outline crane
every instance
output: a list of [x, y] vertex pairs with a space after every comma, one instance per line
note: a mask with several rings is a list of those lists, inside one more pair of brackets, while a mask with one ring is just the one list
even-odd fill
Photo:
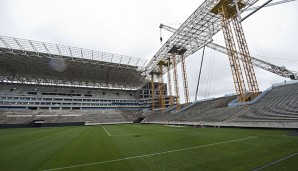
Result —
[[[265, 61], [259, 59], [251, 56], [252, 62], [253, 65], [260, 68], [275, 74], [285, 78], [289, 78], [292, 80], [296, 80], [298, 79], [297, 72], [296, 72], [289, 70], [283, 66], [278, 66]], [[206, 47], [217, 51], [227, 55], [227, 48], [223, 46], [211, 42], [207, 44], [206, 43]], [[162, 24], [161, 23], [159, 27], [161, 30], [164, 29], [170, 32], [174, 33], [176, 30], [175, 28]], [[241, 56], [240, 54], [241, 53], [236, 51], [235, 53], [239, 54]], [[243, 60], [241, 57], [240, 60]], [[162, 41], [162, 36], [161, 39]]]
[[[213, 41], [212, 37], [221, 30], [223, 30], [226, 46], [225, 51], [228, 55], [238, 101], [249, 101], [255, 98], [260, 93], [254, 71], [254, 62], [249, 53], [241, 22], [262, 8], [269, 5], [273, 0], [268, 0], [263, 4], [255, 9], [243, 18], [240, 15], [252, 9], [256, 5], [259, 0], [205, 0], [183, 23], [162, 46], [147, 64], [143, 73], [148, 76], [152, 73], [157, 72], [160, 70], [159, 64], [160, 62], [169, 60], [171, 64], [162, 68], [164, 74], [173, 69], [174, 87], [176, 94], [175, 100], [179, 102], [178, 84], [177, 75], [177, 64], [181, 62], [185, 64], [185, 58], [191, 55]], [[182, 74], [185, 73], [184, 67], [182, 65]], [[246, 84], [250, 90], [247, 93], [246, 89]], [[183, 81], [187, 81], [186, 77], [183, 75]], [[185, 91], [188, 85], [184, 83]], [[295, 78], [295, 74], [290, 77]], [[244, 74], [242, 74], [242, 69], [243, 67]], [[286, 0], [290, 2], [295, 0]], [[234, 34], [237, 37], [234, 40]], [[238, 47], [239, 54], [236, 49]]]

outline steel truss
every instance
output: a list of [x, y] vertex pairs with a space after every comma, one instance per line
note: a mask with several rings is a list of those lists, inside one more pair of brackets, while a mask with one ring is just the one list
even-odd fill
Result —
[[169, 58], [167, 64], [167, 68], [168, 70], [167, 74], [168, 80], [168, 84], [169, 98], [169, 105], [172, 106], [173, 106], [173, 101], [172, 86], [172, 80], [170, 68], [171, 58]]
[[175, 95], [176, 101], [175, 99], [176, 103], [176, 111], [180, 110], [180, 97], [179, 90], [178, 77], [177, 68], [177, 64], [176, 55], [174, 54], [172, 54], [173, 67], [173, 71], [174, 85]]
[[31, 84], [52, 85], [88, 87], [135, 89], [143, 86], [147, 81], [143, 75], [143, 71], [146, 60], [144, 59], [125, 56], [103, 52], [84, 49], [35, 41], [2, 36], [0, 36], [0, 82], [5, 82]]
[[165, 99], [164, 95], [165, 95], [164, 91], [164, 87], [163, 72], [162, 74], [163, 70], [163, 66], [164, 64], [162, 63], [160, 64], [159, 65], [160, 69], [159, 82], [159, 88], [158, 86], [159, 92], [159, 103], [160, 103], [159, 105], [162, 111], [163, 112], [165, 108]]
[[[158, 71], [157, 62], [168, 59], [172, 55], [168, 52], [174, 47], [178, 47], [187, 50], [184, 54], [185, 58], [194, 53], [210, 42], [212, 41], [212, 36], [222, 29], [220, 16], [214, 14], [209, 11], [220, 1], [218, 0], [205, 0], [195, 11], [174, 33], [157, 52], [145, 67], [145, 74], [147, 75], [154, 70]], [[259, 0], [242, 0], [247, 5], [239, 12], [244, 12], [248, 8], [255, 4]], [[163, 73], [167, 73], [167, 69], [164, 69]], [[178, 64], [182, 59], [177, 59]], [[170, 66], [173, 68], [173, 65]]]
[[182, 76], [183, 80], [184, 92], [185, 102], [186, 104], [190, 103], [189, 92], [188, 83], [187, 76], [186, 67], [184, 55], [181, 56], [181, 60]]
[[[260, 68], [270, 72], [278, 75], [282, 77], [293, 79], [297, 79], [297, 73], [294, 72], [289, 70], [284, 67], [275, 65], [265, 61], [259, 59], [254, 57], [250, 56], [252, 64], [253, 65]], [[227, 51], [229, 50], [229, 49], [223, 46], [211, 42], [207, 44], [206, 43], [206, 47], [215, 50], [224, 54], [228, 55]], [[176, 29], [162, 24], [161, 23], [160, 28], [163, 28], [173, 33], [177, 30]], [[239, 57], [240, 55], [240, 60], [244, 60], [242, 58], [243, 55], [239, 52], [236, 51], [233, 53], [237, 53]]]
[[221, 7], [219, 12], [222, 16], [222, 22], [224, 37], [226, 45], [228, 48], [228, 55], [232, 73], [234, 84], [236, 91], [236, 93], [240, 101], [244, 101], [244, 95], [246, 91], [245, 85], [243, 77], [239, 60], [239, 58], [237, 58], [237, 54], [235, 53], [236, 49], [236, 45], [235, 44], [231, 27], [229, 22], [229, 18], [228, 13], [226, 8], [222, 7]]
[[[226, 45], [228, 48], [228, 55], [232, 72], [235, 87], [238, 100], [243, 102], [251, 100], [259, 94], [259, 90], [256, 78], [250, 56], [248, 48], [240, 20], [239, 10], [246, 6], [244, 5], [241, 0], [237, 0], [233, 1], [229, 0], [220, 0], [217, 5], [212, 8], [211, 12], [221, 16], [222, 22], [223, 32]], [[249, 88], [249, 92], [250, 93], [246, 94], [246, 90], [239, 61], [241, 61], [237, 58], [236, 47], [234, 40], [232, 30], [230, 24], [231, 20], [233, 26], [241, 56], [243, 62], [242, 62], [245, 73], [247, 84]]]
[[155, 108], [155, 85], [154, 78], [154, 74], [151, 74], [151, 91], [152, 105], [152, 110], [156, 109]]
[[244, 32], [241, 24], [238, 20], [238, 18], [234, 18], [232, 21], [234, 28], [239, 49], [241, 56], [241, 57], [243, 60], [244, 71], [245, 71], [247, 82], [249, 89], [249, 91], [254, 93], [259, 92], [259, 88], [257, 82], [256, 77], [252, 63], [252, 62], [248, 48], [245, 36], [244, 37]]

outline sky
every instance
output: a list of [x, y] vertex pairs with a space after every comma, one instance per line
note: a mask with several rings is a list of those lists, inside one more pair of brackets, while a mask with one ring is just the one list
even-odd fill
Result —
[[[174, 0], [73, 0], [0, 0], [0, 18], [1, 22], [0, 35], [60, 44], [118, 54], [142, 58], [150, 60], [163, 44], [159, 41], [160, 34], [159, 24], [162, 23], [177, 28], [199, 7], [203, 0], [186, 0], [182, 1]], [[291, 70], [298, 71], [298, 36], [297, 32], [298, 28], [298, 1], [264, 8], [259, 11], [247, 19], [242, 23], [251, 56], [258, 58], [276, 65], [283, 66]], [[231, 71], [227, 56], [206, 47], [199, 90], [198, 99], [203, 99], [209, 97], [216, 97], [235, 92]], [[186, 59], [188, 82], [191, 100], [193, 102], [198, 78], [202, 53], [202, 49]], [[255, 67], [256, 76], [260, 89], [264, 90], [268, 88], [273, 84], [289, 80], [266, 71]], [[224, 40], [221, 31], [213, 37], [215, 43], [224, 45]], [[180, 95], [184, 101], [181, 68], [179, 64], [179, 79]], [[173, 34], [164, 30], [162, 34], [164, 42]], [[266, 0], [260, 0], [262, 4]], [[165, 75], [164, 80], [168, 80]]]

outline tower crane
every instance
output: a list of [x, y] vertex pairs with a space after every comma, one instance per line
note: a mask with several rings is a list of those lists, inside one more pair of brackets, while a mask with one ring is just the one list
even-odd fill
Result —
[[[285, 78], [289, 78], [292, 80], [298, 80], [297, 72], [296, 72], [289, 70], [283, 66], [278, 66], [265, 61], [259, 59], [251, 56], [252, 62], [253, 65], [260, 68], [275, 74]], [[217, 51], [227, 55], [227, 48], [225, 47], [212, 42], [206, 44], [206, 47]], [[170, 32], [174, 33], [176, 30], [175, 28], [162, 24], [161, 23], [159, 27], [161, 30], [164, 29]], [[235, 53], [239, 54], [241, 56], [240, 52], [235, 51]], [[240, 56], [240, 60], [244, 60], [241, 58]], [[159, 39], [162, 40], [162, 37]]]

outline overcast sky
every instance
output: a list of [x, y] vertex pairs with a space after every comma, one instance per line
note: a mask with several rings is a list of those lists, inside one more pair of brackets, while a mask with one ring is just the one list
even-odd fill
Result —
[[[81, 0], [0, 0], [0, 18], [1, 24], [0, 31], [0, 35], [41, 41], [66, 45], [90, 49], [136, 57], [145, 58], [150, 60], [162, 45], [159, 40], [160, 31], [159, 24], [162, 23], [176, 28], [188, 18], [204, 0], [186, 0], [182, 1], [174, 0]], [[284, 66], [288, 69], [298, 71], [298, 38], [297, 34], [298, 26], [298, 1], [262, 9], [243, 22], [243, 26], [251, 55], [258, 58], [277, 65]], [[230, 68], [227, 56], [221, 54], [210, 49], [206, 48], [202, 74], [201, 83], [199, 90], [199, 99], [207, 97], [220, 96], [229, 93], [235, 92]], [[197, 82], [202, 51], [202, 49], [186, 59], [191, 102], [194, 100], [195, 90]], [[258, 82], [261, 90], [265, 90], [271, 85], [288, 79], [283, 78], [263, 70], [255, 67]], [[214, 42], [223, 45], [224, 43], [222, 32], [214, 36]], [[162, 31], [164, 43], [171, 35], [170, 32]], [[183, 100], [181, 72], [179, 74], [181, 95]], [[266, 0], [260, 0], [262, 3]]]

